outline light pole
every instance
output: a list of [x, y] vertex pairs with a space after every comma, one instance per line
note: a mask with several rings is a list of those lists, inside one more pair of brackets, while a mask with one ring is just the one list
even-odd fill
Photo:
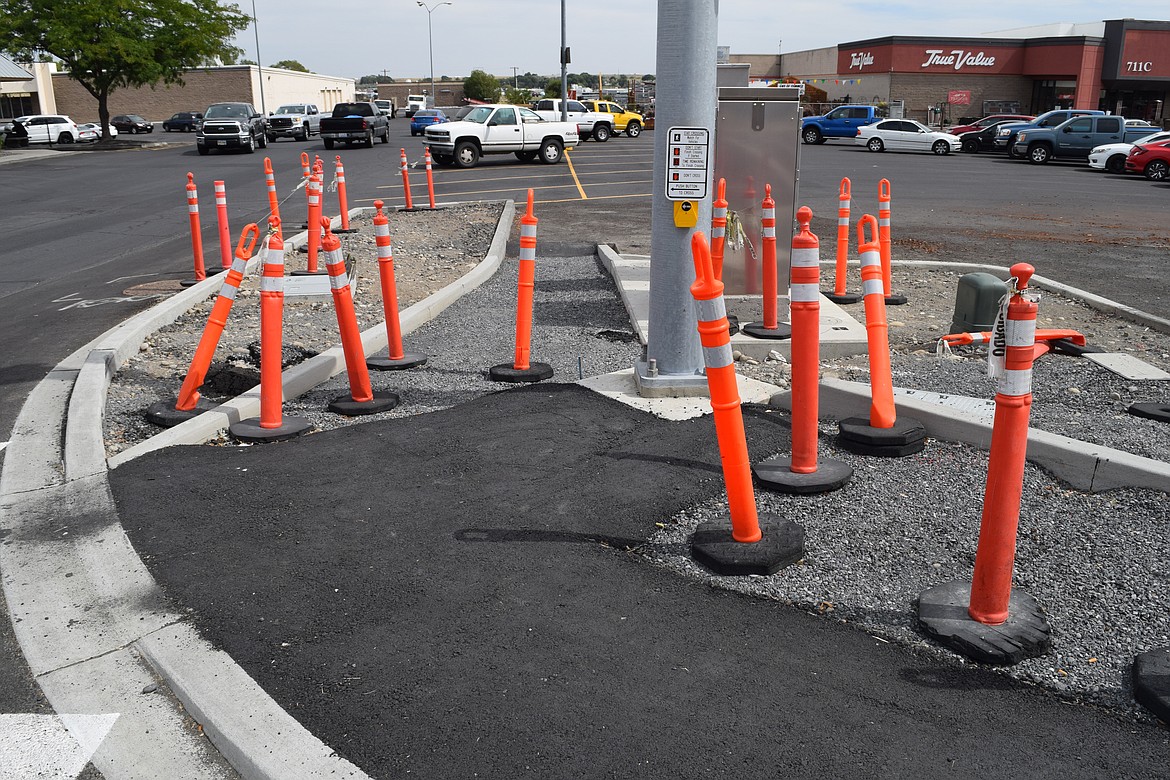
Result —
[[256, 40], [257, 58], [257, 63], [259, 78], [261, 110], [261, 114], [266, 116], [266, 111], [263, 87], [263, 82], [262, 61], [260, 53], [258, 29], [258, 22], [256, 17], [255, 0], [252, 0], [253, 22]]
[[518, 66], [512, 66], [514, 73], [514, 89], [518, 89]]
[[421, 0], [417, 0], [417, 5], [426, 9], [428, 13], [428, 42], [430, 63], [431, 98], [438, 106], [437, 99], [434, 75], [433, 58], [433, 47], [431, 29], [431, 15], [433, 11], [440, 6], [453, 4], [450, 2], [440, 2], [433, 5], [429, 6]]

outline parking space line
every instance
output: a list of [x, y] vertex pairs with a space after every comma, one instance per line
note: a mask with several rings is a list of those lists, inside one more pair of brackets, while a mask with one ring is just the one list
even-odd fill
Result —
[[566, 153], [565, 155], [565, 159], [572, 177], [582, 200], [589, 199], [582, 186], [574, 168], [570, 154]]
[[[647, 198], [652, 197], [652, 193], [649, 192], [645, 193], [638, 193], [615, 195], [609, 195], [595, 196], [589, 199], [596, 201], [610, 199], [641, 198]], [[540, 200], [539, 203], [549, 204], [554, 203], [575, 202], [579, 199], [574, 198], [570, 199], [558, 199]]]

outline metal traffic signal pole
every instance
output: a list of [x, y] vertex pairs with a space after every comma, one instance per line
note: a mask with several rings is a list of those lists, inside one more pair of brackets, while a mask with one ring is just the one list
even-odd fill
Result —
[[[648, 397], [707, 395], [704, 363], [690, 287], [695, 278], [691, 252], [691, 236], [698, 230], [707, 230], [711, 220], [711, 180], [714, 168], [714, 131], [717, 101], [716, 84], [717, 0], [658, 0], [654, 153], [648, 340], [645, 358], [634, 365], [639, 394]], [[705, 137], [707, 143], [688, 143], [691, 161], [706, 159], [705, 169], [679, 170], [678, 141], [700, 141]], [[693, 178], [692, 197], [679, 189], [679, 179]]]

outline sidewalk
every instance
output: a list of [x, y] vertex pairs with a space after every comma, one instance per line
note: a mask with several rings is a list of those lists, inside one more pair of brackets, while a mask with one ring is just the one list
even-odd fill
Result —
[[[1157, 727], [1066, 703], [1044, 691], [770, 601], [720, 591], [679, 575], [663, 562], [686, 551], [659, 534], [680, 512], [718, 500], [722, 487], [709, 417], [667, 422], [572, 384], [586, 335], [570, 327], [586, 315], [593, 331], [639, 320], [584, 294], [610, 284], [578, 257], [542, 261], [534, 339], [557, 369], [554, 382], [496, 392], [479, 378], [480, 369], [509, 355], [510, 284], [486, 281], [411, 334], [412, 346], [432, 354], [429, 371], [391, 377], [407, 402], [415, 391], [472, 388], [468, 402], [386, 423], [356, 425], [273, 447], [173, 447], [144, 455], [106, 473], [100, 433], [100, 404], [108, 373], [159, 319], [130, 323], [79, 351], [55, 370], [21, 412], [0, 486], [10, 536], [0, 550], [8, 595], [30, 661], [58, 711], [71, 705], [124, 713], [94, 761], [107, 776], [229, 776], [167, 693], [170, 688], [238, 771], [249, 777], [514, 775], [639, 777], [744, 776], [985, 776], [989, 771], [1008, 777], [1161, 776], [1168, 739]], [[762, 413], [745, 417], [754, 451], [785, 451], [787, 426]], [[165, 682], [160, 697], [140, 694], [157, 672]], [[488, 258], [499, 264], [504, 251], [498, 241]]]

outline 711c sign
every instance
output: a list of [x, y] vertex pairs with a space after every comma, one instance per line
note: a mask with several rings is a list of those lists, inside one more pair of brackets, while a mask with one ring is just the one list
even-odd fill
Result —
[[1126, 61], [1125, 66], [1125, 72], [1130, 73], [1148, 73], [1153, 71], [1153, 61]]

